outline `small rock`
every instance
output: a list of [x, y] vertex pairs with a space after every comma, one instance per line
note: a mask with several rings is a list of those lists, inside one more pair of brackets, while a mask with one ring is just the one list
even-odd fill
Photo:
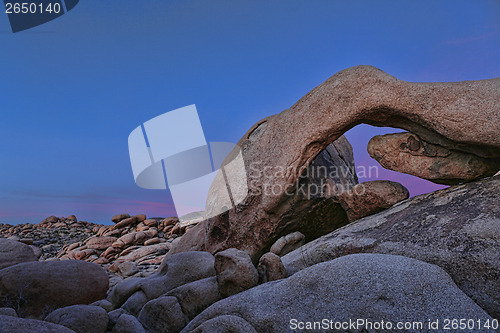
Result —
[[2, 307], [4, 308], [0, 308], [0, 315], [16, 317], [18, 317], [16, 312], [13, 308], [7, 307]]
[[178, 332], [187, 325], [188, 321], [183, 313], [180, 305], [176, 298], [172, 296], [163, 296], [148, 302], [139, 313], [138, 318], [145, 328], [152, 333], [163, 333]]
[[104, 250], [111, 246], [118, 238], [114, 237], [106, 236], [100, 236], [102, 237], [98, 237], [90, 238], [86, 243], [87, 248], [92, 249]]
[[259, 283], [264, 283], [268, 282], [282, 279], [286, 277], [286, 270], [279, 256], [273, 253], [269, 252], [261, 257], [259, 261], [257, 269], [259, 277]]
[[134, 316], [127, 314], [122, 314], [118, 319], [112, 330], [112, 333], [145, 333], [144, 327], [142, 325]]
[[120, 214], [114, 215], [111, 219], [111, 220], [113, 223], [117, 223], [127, 218], [130, 218], [130, 215], [125, 213], [126, 214]]
[[215, 255], [215, 268], [220, 292], [223, 297], [227, 297], [251, 288], [257, 285], [258, 281], [258, 273], [251, 260], [250, 256], [246, 252], [232, 248], [224, 251], [220, 252]]
[[271, 247], [270, 252], [271, 252], [279, 256], [283, 256], [288, 253], [300, 247], [305, 244], [305, 236], [299, 231], [289, 234], [278, 239]]

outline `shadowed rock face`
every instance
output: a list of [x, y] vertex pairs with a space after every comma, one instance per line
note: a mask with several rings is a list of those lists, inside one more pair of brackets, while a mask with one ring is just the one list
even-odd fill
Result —
[[500, 168], [500, 158], [483, 158], [471, 153], [450, 150], [440, 146], [431, 144], [422, 140], [417, 136], [411, 133], [396, 133], [373, 137], [368, 144], [367, 149], [371, 157], [377, 160], [384, 168], [399, 172], [410, 174], [440, 184], [452, 185], [494, 175]]
[[[229, 163], [241, 150], [248, 178], [252, 180], [252, 187], [261, 189], [272, 187], [283, 189], [296, 183], [304, 167], [310, 164], [314, 159], [329, 143], [333, 142], [349, 129], [361, 123], [401, 128], [416, 134], [426, 141], [449, 149], [462, 151], [489, 158], [500, 157], [500, 79], [446, 83], [412, 83], [399, 80], [372, 66], [357, 66], [339, 72], [310, 92], [289, 109], [260, 121], [251, 128], [238, 143], [239, 149], [234, 151], [226, 159], [225, 164]], [[250, 192], [241, 203], [229, 211], [208, 220], [191, 229], [171, 252], [199, 249], [215, 252], [232, 247], [243, 249], [250, 253], [254, 260], [281, 235], [298, 230], [287, 230], [290, 224], [285, 212], [295, 216], [301, 211], [300, 207], [293, 209], [295, 198], [278, 191], [254, 195]], [[281, 175], [262, 173], [248, 174], [253, 165], [286, 168], [286, 172]]]

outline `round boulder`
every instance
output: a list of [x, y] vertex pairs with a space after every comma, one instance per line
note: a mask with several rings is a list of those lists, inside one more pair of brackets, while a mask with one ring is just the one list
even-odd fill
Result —
[[78, 304], [89, 304], [105, 297], [108, 287], [109, 279], [107, 274], [99, 265], [88, 262], [72, 260], [65, 261], [33, 262], [19, 264], [0, 270], [0, 307], [4, 306], [18, 308], [19, 317], [32, 317], [39, 318], [44, 314], [58, 308]]
[[64, 326], [71, 329], [77, 333], [102, 333], [106, 332], [108, 323], [108, 316], [105, 310], [99, 306], [83, 305], [75, 305], [58, 309], [47, 315], [45, 321]]

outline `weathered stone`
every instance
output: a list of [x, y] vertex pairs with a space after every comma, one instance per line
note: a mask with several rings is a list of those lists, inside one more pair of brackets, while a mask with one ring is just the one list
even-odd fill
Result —
[[[412, 259], [400, 256], [373, 254], [356, 254], [346, 256], [327, 262], [321, 263], [305, 269], [286, 279], [263, 284], [234, 296], [222, 300], [209, 307], [189, 323], [182, 332], [191, 332], [201, 325], [219, 316], [236, 315], [246, 321], [258, 332], [288, 332], [297, 330], [293, 323], [319, 321], [325, 318], [334, 322], [343, 322], [358, 319], [380, 322], [382, 318], [386, 322], [422, 322], [425, 326], [428, 319], [447, 318], [468, 318], [476, 320], [493, 320], [490, 316], [462, 292], [457, 287], [449, 276], [440, 267]], [[426, 331], [424, 326], [417, 331]]]
[[500, 175], [496, 177], [452, 187], [412, 198], [380, 213], [359, 220], [307, 244], [281, 258], [289, 275], [306, 267], [348, 254], [366, 252], [396, 254], [417, 259], [440, 266], [451, 276], [459, 288], [463, 291], [492, 316], [500, 319], [500, 285], [498, 281], [500, 274], [500, 208], [497, 201], [500, 196]]
[[183, 313], [180, 305], [176, 298], [172, 296], [163, 296], [150, 301], [146, 304], [138, 315], [138, 319], [146, 329], [152, 333], [168, 333], [179, 332], [188, 322], [187, 318]]
[[305, 244], [305, 236], [299, 232], [295, 232], [279, 238], [271, 247], [270, 252], [271, 252], [279, 256], [282, 256], [296, 249]]
[[156, 227], [158, 224], [157, 220], [153, 219], [147, 219], [143, 221], [144, 225], [145, 225], [149, 227]]
[[102, 308], [107, 312], [109, 312], [113, 310], [113, 305], [108, 301], [104, 299], [97, 301], [89, 305], [96, 306], [98, 306]]
[[269, 252], [261, 257], [257, 268], [258, 272], [259, 279], [259, 283], [264, 283], [281, 279], [286, 277], [286, 271], [284, 266], [279, 256], [273, 253]]
[[167, 243], [162, 243], [146, 246], [142, 246], [132, 250], [128, 253], [124, 254], [125, 253], [120, 253], [120, 255], [117, 259], [117, 261], [135, 261], [148, 255], [153, 254], [159, 255], [164, 254], [168, 251], [169, 248]]
[[35, 261], [38, 259], [34, 252], [29, 245], [17, 241], [6, 239], [0, 238], [0, 270], [7, 267], [26, 262]]
[[174, 296], [178, 301], [181, 307], [182, 311], [187, 317], [190, 320], [200, 313], [206, 308], [221, 299], [222, 297], [219, 292], [218, 285], [216, 277], [211, 277], [192, 282], [181, 286], [174, 289], [165, 294], [165, 296]]
[[378, 181], [370, 181], [355, 185], [352, 189], [351, 189], [340, 194], [340, 202], [347, 214], [349, 221], [354, 221], [366, 216], [374, 214], [389, 208], [399, 202], [409, 198], [409, 191], [402, 185], [396, 182], [384, 180], [380, 180]]
[[108, 268], [110, 271], [118, 273], [124, 277], [127, 277], [132, 275], [138, 272], [139, 270], [137, 266], [138, 265], [133, 262], [126, 261], [124, 262], [119, 262], [115, 263]]
[[[361, 123], [402, 128], [408, 130], [429, 142], [454, 150], [460, 150], [484, 157], [500, 157], [500, 111], [499, 86], [500, 78], [488, 80], [444, 83], [416, 83], [402, 81], [371, 66], [358, 66], [341, 71], [310, 92], [289, 109], [260, 121], [247, 132], [223, 164], [223, 168], [241, 155], [246, 169], [233, 171], [251, 189], [238, 205], [223, 213], [201, 223], [187, 232], [171, 253], [189, 250], [204, 250], [214, 253], [232, 247], [247, 251], [255, 260], [270, 247], [273, 242], [282, 235], [299, 230], [309, 237], [298, 225], [290, 224], [295, 218], [303, 219], [301, 208], [294, 205], [304, 201], [284, 191], [295, 186], [306, 168], [320, 152], [354, 126]], [[214, 183], [207, 199], [214, 200], [220, 188]], [[291, 225], [298, 228], [294, 230], [282, 230]], [[317, 227], [309, 220], [306, 224], [312, 228]], [[285, 169], [282, 173], [272, 172], [278, 168]], [[234, 187], [239, 188], [244, 186], [234, 183]]]
[[112, 333], [146, 333], [143, 326], [141, 324], [134, 316], [126, 314], [122, 314], [119, 318], [112, 330]]
[[61, 308], [54, 311], [47, 315], [45, 321], [64, 326], [78, 333], [106, 333], [108, 322], [108, 316], [105, 310], [99, 306], [83, 305], [74, 305], [67, 307]]
[[49, 262], [35, 262], [23, 263], [0, 270], [0, 306], [7, 306], [16, 308], [20, 317], [39, 317], [58, 308], [76, 304], [89, 304], [105, 297], [108, 287], [108, 277], [104, 270], [97, 264], [80, 261], [53, 261]]
[[40, 258], [42, 255], [43, 254], [41, 249], [39, 247], [32, 245], [30, 245], [30, 247], [32, 250], [35, 256], [36, 260], [40, 259]]
[[185, 252], [166, 258], [162, 263], [155, 274], [144, 278], [130, 278], [118, 284], [112, 289], [107, 298], [115, 307], [120, 307], [131, 295], [140, 290], [143, 291], [149, 300], [159, 297], [167, 292], [184, 284], [209, 277], [215, 276], [214, 261], [214, 256], [207, 252]]
[[123, 228], [133, 224], [135, 224], [139, 222], [136, 216], [134, 216], [122, 220], [114, 225], [111, 229], [113, 230]]
[[0, 332], [17, 333], [35, 332], [38, 333], [75, 333], [74, 331], [63, 326], [39, 320], [18, 318], [17, 317], [7, 316], [0, 315]]
[[132, 216], [136, 218], [138, 222], [142, 222], [146, 220], [147, 218], [148, 217], [144, 214], [140, 214], [138, 215], [133, 215], [135, 216]]
[[257, 285], [258, 281], [258, 273], [251, 260], [250, 256], [246, 252], [232, 248], [224, 251], [220, 252], [215, 255], [215, 268], [220, 293], [224, 298], [238, 293], [253, 287]]
[[17, 314], [17, 313], [13, 308], [7, 307], [2, 307], [4, 308], [0, 308], [0, 315], [16, 317], [18, 317]]
[[108, 325], [108, 330], [111, 330], [116, 324], [121, 316], [125, 314], [128, 314], [127, 311], [122, 308], [119, 308], [108, 312], [108, 320], [109, 318]]
[[194, 333], [225, 333], [229, 332], [234, 333], [258, 333], [248, 322], [237, 315], [222, 315], [209, 320], [204, 322], [193, 330], [189, 332]]
[[399, 172], [410, 174], [440, 184], [444, 184], [451, 185], [474, 180], [494, 175], [500, 168], [500, 158], [485, 158], [478, 156], [473, 153], [468, 153], [449, 149], [424, 141], [413, 133], [401, 133], [389, 134], [373, 137], [368, 144], [368, 151], [371, 157], [378, 161], [384, 168]]
[[111, 220], [113, 223], [117, 223], [127, 218], [130, 218], [130, 215], [128, 214], [116, 214], [118, 215], [114, 215], [111, 219]]
[[149, 300], [148, 298], [143, 291], [139, 290], [138, 290], [128, 298], [126, 302], [122, 305], [122, 308], [132, 315], [136, 316], [142, 308], [148, 301]]
[[105, 236], [101, 236], [101, 237], [90, 238], [86, 243], [87, 248], [92, 249], [104, 250], [111, 246], [117, 239], [116, 237]]

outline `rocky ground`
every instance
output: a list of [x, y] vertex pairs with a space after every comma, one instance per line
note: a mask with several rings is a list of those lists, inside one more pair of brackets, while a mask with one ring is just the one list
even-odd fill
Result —
[[[113, 225], [99, 225], [77, 220], [73, 215], [67, 218], [50, 217], [38, 224], [0, 225], [0, 332], [154, 333], [177, 332], [278, 332], [331, 330], [341, 332], [499, 332], [500, 313], [500, 174], [500, 107], [498, 79], [455, 83], [411, 83], [398, 80], [370, 66], [358, 66], [338, 73], [284, 112], [256, 123], [239, 143], [246, 164], [255, 162], [272, 170], [287, 166], [287, 177], [247, 173], [245, 177], [228, 177], [233, 195], [250, 183], [256, 188], [296, 186], [297, 192], [250, 193], [230, 210], [218, 215], [217, 200], [207, 200], [208, 219], [149, 218], [145, 215], [120, 214], [111, 218]], [[412, 198], [401, 184], [383, 180], [358, 183], [351, 146], [341, 133], [361, 122], [400, 127], [414, 132], [373, 138], [367, 147], [371, 155], [387, 168], [452, 186], [442, 190]], [[212, 185], [208, 198], [222, 198], [228, 187], [223, 181]], [[243, 175], [244, 170], [224, 169], [228, 175]], [[327, 171], [321, 174], [302, 171], [316, 168]]]
[[[103, 225], [79, 220], [73, 215], [66, 218], [51, 216], [37, 224], [28, 223], [16, 225], [0, 224], [0, 237], [20, 242], [30, 246], [38, 261], [83, 260], [101, 265], [109, 274], [111, 287], [129, 277], [143, 277], [152, 274], [158, 267], [168, 251], [173, 241], [198, 222], [197, 219], [180, 223], [177, 217], [147, 219], [145, 215], [117, 214], [110, 219], [115, 225]], [[15, 256], [19, 262], [24, 262], [21, 256]]]

